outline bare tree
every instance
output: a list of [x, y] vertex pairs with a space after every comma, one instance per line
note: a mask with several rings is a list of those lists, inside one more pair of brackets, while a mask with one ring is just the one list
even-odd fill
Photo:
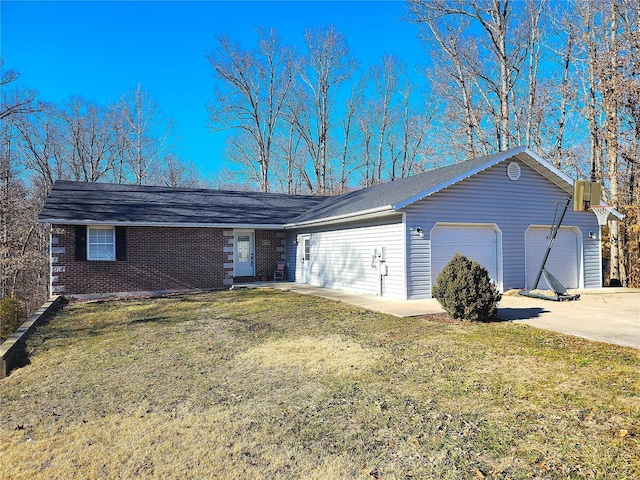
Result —
[[[433, 38], [442, 52], [435, 55], [436, 65], [426, 73], [441, 96], [447, 99], [448, 118], [454, 119], [454, 124], [459, 122], [463, 125], [461, 129], [464, 133], [465, 143], [463, 149], [467, 157], [473, 158], [481, 154], [487, 154], [488, 141], [484, 137], [480, 123], [482, 115], [474, 97], [474, 86], [466, 59], [473, 57], [468, 51], [472, 48], [472, 42], [464, 36], [469, 23], [465, 18], [446, 24], [441, 24], [439, 16], [429, 14], [422, 9], [418, 3], [412, 4], [417, 22], [422, 23], [426, 28], [421, 37], [427, 43]], [[450, 136], [451, 141], [457, 141], [458, 134], [451, 122], [444, 122], [447, 128], [454, 128], [456, 134]], [[450, 82], [455, 85], [451, 88]]]
[[57, 116], [56, 107], [52, 104], [40, 103], [37, 110], [29, 114], [16, 115], [13, 119], [13, 125], [20, 137], [18, 147], [22, 163], [27, 170], [36, 176], [32, 179], [43, 189], [43, 195], [47, 195], [56, 179], [64, 178], [69, 174], [61, 146], [61, 135], [59, 118]]
[[[615, 207], [619, 208], [619, 187], [618, 183], [619, 159], [619, 120], [620, 98], [619, 86], [620, 79], [619, 70], [618, 7], [616, 2], [610, 2], [609, 35], [608, 54], [599, 70], [601, 83], [603, 87], [602, 100], [605, 115], [604, 134], [604, 139], [606, 146], [606, 151], [609, 186], [610, 203]], [[610, 281], [620, 283], [620, 259], [619, 224], [617, 220], [613, 220], [608, 223], [611, 237], [610, 250], [611, 259], [610, 266]]]
[[574, 18], [565, 9], [559, 12], [560, 17], [554, 22], [554, 30], [560, 39], [561, 44], [558, 50], [554, 51], [555, 56], [558, 58], [561, 69], [561, 74], [560, 87], [559, 91], [560, 95], [559, 103], [557, 108], [558, 112], [557, 133], [552, 155], [554, 159], [555, 166], [561, 167], [565, 153], [565, 133], [567, 125], [568, 110], [570, 103], [576, 99], [576, 87], [571, 78], [571, 68], [574, 61], [574, 51], [578, 33]]
[[345, 105], [345, 113], [342, 120], [343, 132], [343, 143], [341, 159], [341, 167], [339, 185], [339, 193], [346, 193], [349, 179], [353, 172], [359, 168], [359, 163], [352, 158], [352, 147], [354, 138], [354, 123], [356, 122], [357, 112], [361, 107], [365, 85], [366, 77], [361, 77], [352, 89], [351, 94]]
[[[525, 6], [526, 10], [526, 14], [524, 24], [524, 30], [526, 33], [526, 47], [528, 59], [527, 64], [527, 106], [525, 126], [525, 133], [524, 144], [529, 147], [536, 147], [540, 148], [540, 127], [542, 123], [542, 117], [536, 114], [537, 108], [539, 77], [539, 70], [541, 59], [542, 35], [543, 33], [541, 25], [543, 14], [546, 7], [546, 0], [526, 0]], [[517, 142], [522, 145], [522, 140]]]
[[119, 147], [116, 134], [117, 116], [112, 106], [102, 107], [81, 97], [73, 97], [64, 103], [58, 114], [62, 120], [61, 135], [61, 146], [70, 170], [71, 177], [76, 181], [95, 182], [103, 179], [112, 171], [119, 152]]
[[[481, 55], [474, 49], [468, 49], [465, 67], [471, 74], [470, 78], [482, 100], [494, 116], [496, 145], [497, 150], [509, 149], [513, 132], [511, 128], [510, 99], [526, 58], [526, 48], [521, 40], [513, 41], [518, 33], [517, 29], [510, 28], [512, 10], [509, 0], [468, 0], [460, 1], [438, 0], [410, 0], [412, 13], [416, 22], [434, 26], [432, 30], [446, 31], [450, 22], [455, 24], [456, 20], [468, 19], [471, 25], [478, 27], [484, 36], [475, 36], [475, 45], [483, 50]], [[496, 96], [497, 103], [493, 103]]]
[[158, 175], [161, 168], [160, 163], [171, 147], [173, 122], [162, 115], [157, 104], [139, 84], [128, 96], [123, 95], [116, 107], [116, 125], [122, 150], [122, 167], [120, 171], [121, 181], [127, 178], [131, 183], [139, 185], [154, 183], [159, 181]]
[[37, 95], [35, 91], [23, 88], [16, 85], [19, 74], [16, 70], [3, 70], [4, 60], [0, 57], [0, 89], [1, 93], [0, 114], [0, 120], [7, 120], [15, 115], [32, 113], [36, 109], [35, 102]]
[[183, 161], [176, 154], [170, 153], [164, 156], [162, 168], [159, 177], [164, 185], [171, 187], [196, 188], [204, 186], [200, 178], [196, 167], [192, 163]]
[[[27, 314], [33, 311], [45, 297], [48, 273], [46, 267], [46, 246], [44, 242], [45, 233], [43, 227], [35, 222], [41, 203], [37, 195], [32, 195], [26, 188], [20, 160], [20, 135], [14, 126], [19, 117], [37, 111], [36, 96], [33, 91], [22, 88], [15, 83], [18, 78], [17, 71], [3, 72], [1, 77], [2, 97], [0, 104], [0, 208], [0, 300], [10, 297], [26, 307]], [[0, 316], [0, 331], [4, 330], [3, 325], [4, 319]]]
[[[402, 124], [401, 129], [402, 148], [398, 159], [392, 163], [391, 178], [392, 182], [398, 175], [402, 178], [407, 177], [417, 172], [419, 168], [417, 161], [419, 155], [428, 153], [424, 150], [425, 139], [429, 128], [437, 111], [438, 106], [433, 104], [426, 98], [421, 104], [418, 113], [413, 112], [411, 104], [411, 99], [413, 92], [413, 88], [407, 79], [405, 85], [401, 92], [403, 100]], [[398, 173], [398, 161], [401, 165]]]
[[358, 128], [361, 134], [360, 157], [362, 161], [360, 168], [363, 172], [362, 175], [363, 177], [362, 184], [365, 188], [375, 184], [375, 175], [374, 173], [375, 161], [372, 156], [374, 147], [373, 144], [375, 137], [374, 127], [378, 121], [377, 116], [379, 112], [374, 102], [367, 100], [361, 107], [355, 117]]
[[260, 31], [256, 50], [246, 50], [225, 36], [218, 37], [218, 45], [216, 50], [207, 56], [214, 71], [214, 76], [220, 86], [216, 94], [216, 101], [208, 107], [213, 128], [225, 128], [238, 129], [247, 133], [243, 137], [251, 140], [250, 148], [258, 166], [259, 176], [259, 186], [262, 191], [269, 191], [269, 171], [274, 139], [288, 92], [292, 85], [295, 67], [295, 52], [292, 48], [282, 45], [276, 31], [272, 29], [268, 31]]
[[394, 123], [399, 117], [395, 112], [401, 105], [395, 101], [398, 94], [399, 84], [405, 71], [405, 66], [403, 62], [393, 55], [384, 55], [381, 64], [373, 67], [371, 73], [371, 77], [374, 83], [377, 96], [377, 101], [378, 113], [377, 118], [379, 122], [378, 127], [378, 142], [375, 177], [375, 183], [380, 183], [382, 180], [382, 173], [385, 161], [385, 146], [389, 141], [389, 136], [394, 127]]
[[310, 114], [305, 117], [305, 122], [298, 125], [299, 130], [306, 143], [313, 165], [315, 180], [315, 191], [320, 194], [325, 194], [330, 189], [327, 174], [329, 170], [331, 135], [336, 94], [339, 86], [350, 78], [356, 67], [356, 61], [350, 56], [346, 40], [342, 34], [338, 32], [334, 26], [324, 28], [308, 29], [305, 33], [305, 39], [307, 50], [307, 54], [299, 71], [300, 77], [309, 90], [311, 105], [308, 110]]

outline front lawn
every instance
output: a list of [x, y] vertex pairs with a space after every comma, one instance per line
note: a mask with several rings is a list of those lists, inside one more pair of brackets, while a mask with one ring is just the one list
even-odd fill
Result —
[[0, 382], [0, 477], [5, 478], [248, 478], [385, 478], [600, 478], [623, 479], [640, 478], [640, 352], [509, 323], [475, 324], [452, 322], [445, 317], [401, 319], [318, 298], [268, 290], [243, 290], [145, 300], [127, 300], [70, 305], [30, 339], [31, 363]]

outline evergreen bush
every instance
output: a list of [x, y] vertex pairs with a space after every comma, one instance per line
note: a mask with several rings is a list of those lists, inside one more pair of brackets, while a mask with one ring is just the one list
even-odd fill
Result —
[[497, 314], [497, 305], [500, 300], [501, 296], [496, 287], [490, 280], [488, 272], [483, 266], [461, 254], [457, 253], [443, 269], [438, 276], [436, 285], [433, 286], [432, 293], [449, 315], [454, 318], [475, 321], [487, 321]]

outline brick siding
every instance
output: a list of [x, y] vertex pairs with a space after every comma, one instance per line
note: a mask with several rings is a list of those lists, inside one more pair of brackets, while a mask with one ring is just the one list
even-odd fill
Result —
[[[54, 225], [52, 239], [53, 293], [76, 294], [107, 293], [135, 291], [176, 290], [201, 288], [208, 289], [220, 289], [230, 287], [232, 270], [228, 268], [228, 237], [221, 228], [187, 227], [126, 227], [126, 261], [75, 261], [75, 226]], [[256, 235], [256, 256], [258, 268], [274, 269], [276, 261], [285, 256], [280, 251], [280, 237], [284, 241], [283, 232], [257, 230]]]
[[285, 260], [285, 233], [282, 231], [258, 230], [255, 233], [256, 267], [256, 272], [265, 271], [270, 272], [270, 276], [269, 280], [273, 279], [273, 272], [276, 268], [277, 262]]

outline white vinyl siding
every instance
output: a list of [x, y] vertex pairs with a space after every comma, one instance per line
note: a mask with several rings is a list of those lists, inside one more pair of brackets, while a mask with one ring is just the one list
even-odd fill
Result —
[[[511, 181], [507, 175], [507, 166], [512, 160], [498, 164], [414, 203], [405, 208], [407, 231], [407, 281], [408, 299], [431, 298], [431, 240], [428, 234], [437, 223], [484, 223], [497, 225], [502, 235], [502, 274], [503, 290], [525, 288], [526, 281], [525, 274], [526, 267], [525, 236], [527, 229], [532, 225], [549, 225], [560, 210], [568, 194], [520, 160], [521, 175], [517, 181]], [[582, 251], [581, 284], [586, 288], [599, 287], [601, 282], [600, 251], [599, 241], [588, 237], [588, 231], [599, 231], [595, 215], [590, 212], [573, 212], [570, 206], [563, 221], [564, 226], [575, 228], [581, 232]], [[419, 226], [426, 234], [421, 238], [415, 231]], [[559, 204], [557, 213], [555, 204]]]
[[[405, 275], [404, 263], [403, 228], [402, 222], [382, 225], [355, 227], [344, 226], [336, 230], [307, 232], [298, 231], [295, 236], [289, 237], [292, 244], [296, 242], [296, 259], [289, 257], [289, 262], [295, 261], [295, 281], [325, 287], [348, 290], [379, 296], [381, 286], [383, 296], [400, 299], [405, 299], [404, 279]], [[382, 285], [377, 265], [373, 258], [374, 250], [384, 248], [388, 275], [382, 277]], [[308, 238], [308, 243], [303, 239]]]
[[116, 253], [115, 246], [115, 227], [87, 227], [87, 260], [115, 260]]

